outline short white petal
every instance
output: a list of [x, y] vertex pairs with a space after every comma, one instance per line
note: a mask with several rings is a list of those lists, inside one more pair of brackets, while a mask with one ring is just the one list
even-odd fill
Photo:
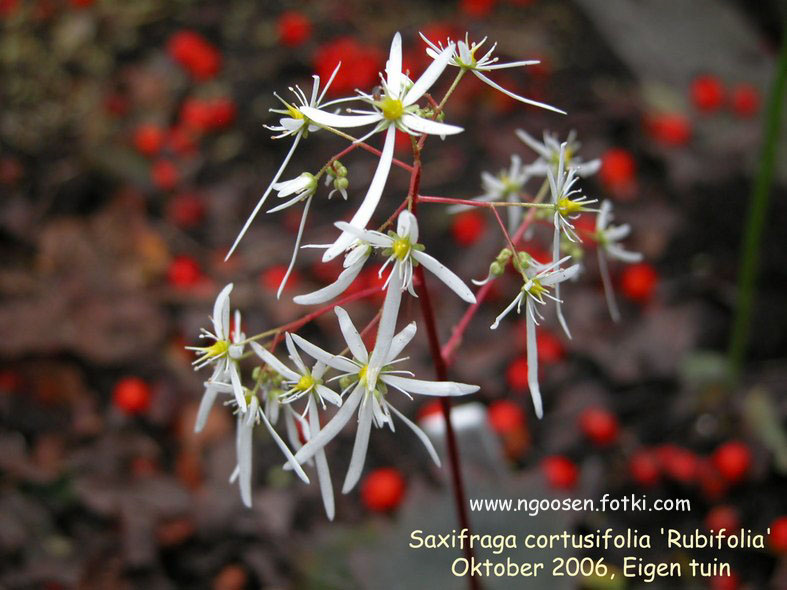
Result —
[[316, 386], [317, 393], [319, 394], [322, 399], [337, 406], [342, 406], [342, 400], [341, 396], [326, 386], [321, 384]]
[[339, 320], [340, 329], [351, 352], [356, 359], [363, 363], [368, 362], [368, 353], [361, 337], [346, 311], [340, 307], [336, 307], [334, 310]]
[[386, 363], [394, 360], [400, 355], [403, 350], [410, 342], [416, 333], [416, 322], [411, 322], [392, 339], [388, 353]]
[[397, 221], [397, 234], [400, 236], [407, 236], [412, 244], [417, 243], [418, 239], [418, 222], [414, 215], [408, 210], [404, 209], [399, 215]]
[[247, 410], [247, 405], [242, 384], [240, 378], [239, 371], [237, 365], [234, 361], [230, 361], [229, 367], [230, 377], [234, 394], [239, 408], [244, 412]]
[[408, 91], [403, 100], [403, 104], [405, 107], [415, 103], [425, 94], [441, 75], [454, 53], [454, 46], [452, 42], [438, 55]]
[[579, 272], [581, 266], [580, 264], [576, 264], [566, 269], [550, 273], [540, 281], [542, 285], [547, 286], [556, 284], [572, 278]]
[[386, 63], [386, 82], [389, 91], [393, 97], [398, 97], [400, 92], [402, 75], [402, 42], [400, 33], [398, 31], [393, 38], [389, 54], [389, 58]]
[[259, 357], [274, 370], [287, 379], [296, 381], [300, 379], [300, 375], [285, 365], [269, 351], [256, 342], [252, 341], [248, 343], [255, 353]]
[[292, 334], [293, 339], [300, 348], [313, 358], [326, 364], [340, 371], [354, 373], [358, 371], [358, 367], [349, 360], [337, 355], [333, 355], [319, 347], [306, 340], [297, 334]]
[[444, 265], [431, 256], [421, 251], [413, 251], [412, 255], [415, 259], [453, 291], [461, 298], [468, 303], [475, 303], [476, 299], [474, 295], [467, 285], [454, 273]]
[[229, 340], [230, 336], [229, 330], [230, 318], [230, 305], [229, 296], [234, 284], [230, 283], [224, 287], [215, 300], [212, 319], [214, 326], [214, 334], [221, 340]]

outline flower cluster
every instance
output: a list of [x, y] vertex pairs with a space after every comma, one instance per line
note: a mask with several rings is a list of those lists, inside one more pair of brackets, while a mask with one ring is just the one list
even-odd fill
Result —
[[[415, 395], [451, 397], [475, 393], [479, 386], [445, 380], [419, 380], [409, 369], [404, 351], [417, 333], [415, 321], [396, 331], [404, 297], [415, 297], [422, 306], [433, 346], [435, 329], [426, 288], [426, 270], [470, 306], [465, 314], [473, 315], [481, 302], [459, 276], [433, 256], [421, 240], [416, 212], [419, 201], [448, 203], [454, 211], [476, 206], [492, 209], [499, 222], [506, 245], [491, 264], [483, 284], [500, 277], [510, 263], [522, 282], [516, 296], [490, 326], [494, 330], [511, 311], [526, 308], [528, 381], [537, 415], [543, 414], [537, 371], [536, 325], [545, 317], [542, 310], [553, 301], [557, 319], [570, 337], [561, 307], [560, 284], [580, 274], [583, 237], [597, 245], [599, 265], [613, 320], [618, 317], [607, 267], [607, 258], [631, 262], [640, 258], [617, 243], [629, 233], [628, 225], [611, 226], [611, 205], [606, 201], [599, 207], [576, 187], [578, 179], [598, 171], [599, 161], [582, 162], [573, 132], [564, 142], [546, 132], [541, 143], [523, 131], [516, 133], [537, 155], [527, 165], [519, 154], [512, 155], [510, 167], [497, 175], [482, 174], [483, 194], [467, 200], [420, 196], [420, 153], [428, 136], [444, 137], [461, 133], [462, 127], [444, 122], [446, 102], [468, 71], [489, 86], [523, 103], [561, 113], [559, 109], [515, 94], [501, 87], [487, 75], [499, 69], [531, 65], [534, 61], [497, 62], [494, 44], [481, 56], [483, 41], [433, 42], [425, 38], [430, 63], [417, 79], [402, 67], [402, 36], [395, 34], [379, 87], [328, 101], [324, 100], [342, 65], [336, 65], [321, 90], [321, 78], [315, 74], [310, 96], [296, 86], [290, 89], [295, 98], [291, 103], [276, 95], [283, 108], [270, 109], [279, 117], [278, 124], [268, 126], [276, 139], [290, 139], [290, 149], [241, 230], [230, 252], [234, 251], [273, 191], [282, 202], [268, 210], [269, 214], [303, 203], [303, 212], [291, 261], [278, 289], [281, 294], [302, 247], [323, 249], [323, 263], [343, 255], [343, 270], [332, 284], [293, 298], [300, 305], [326, 304], [319, 313], [333, 309], [346, 349], [334, 354], [296, 333], [311, 317], [249, 337], [243, 335], [239, 311], [230, 327], [230, 284], [218, 295], [213, 314], [213, 331], [202, 330], [212, 344], [192, 348], [197, 352], [196, 369], [212, 365], [195, 426], [200, 431], [215, 400], [224, 395], [237, 416], [237, 466], [230, 479], [239, 483], [243, 503], [251, 505], [253, 431], [263, 424], [285, 456], [285, 466], [308, 484], [307, 470], [315, 470], [327, 515], [332, 520], [336, 508], [326, 446], [356, 417], [355, 441], [341, 492], [351, 492], [362, 474], [372, 427], [394, 429], [394, 418], [409, 426], [437, 465], [441, 462], [428, 436], [398, 408], [397, 392], [410, 399]], [[350, 221], [334, 223], [340, 234], [329, 244], [301, 246], [307, 213], [322, 184], [332, 187], [327, 199], [337, 194], [350, 200], [350, 171], [337, 159], [358, 146], [378, 155], [377, 167]], [[374, 321], [360, 330], [335, 299], [347, 290], [373, 256], [383, 260], [378, 272], [385, 299]], [[350, 146], [321, 166], [281, 180], [298, 145], [319, 130], [348, 139]], [[367, 227], [383, 200], [389, 174], [394, 164], [411, 172], [410, 191], [386, 223], [375, 229]], [[520, 245], [535, 219], [551, 226], [551, 262], [539, 262]], [[396, 130], [412, 136], [413, 162], [411, 166], [393, 159]], [[441, 101], [436, 101], [429, 93], [450, 65], [457, 74]], [[576, 221], [586, 212], [598, 213], [595, 232], [586, 232]], [[365, 142], [375, 134], [383, 134], [383, 148], [377, 151]], [[371, 351], [362, 337], [379, 322]], [[535, 178], [544, 184], [535, 196], [529, 195], [527, 186]], [[281, 342], [286, 349], [286, 363], [275, 352]], [[354, 128], [368, 128], [359, 138], [346, 132]], [[507, 208], [508, 224], [499, 217], [496, 208]], [[283, 421], [288, 444], [275, 430]], [[444, 354], [432, 346], [432, 356]]]

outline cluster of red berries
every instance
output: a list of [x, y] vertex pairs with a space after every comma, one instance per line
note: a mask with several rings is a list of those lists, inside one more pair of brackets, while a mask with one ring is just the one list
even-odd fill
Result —
[[195, 31], [185, 30], [174, 34], [169, 40], [167, 49], [172, 59], [187, 71], [194, 79], [202, 81], [214, 78], [221, 68], [221, 56], [217, 48], [201, 35]]

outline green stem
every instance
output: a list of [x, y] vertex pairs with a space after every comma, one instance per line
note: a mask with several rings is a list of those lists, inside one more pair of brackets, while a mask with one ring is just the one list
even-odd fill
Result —
[[787, 78], [787, 41], [783, 40], [774, 80], [773, 81], [764, 120], [764, 139], [761, 157], [750, 200], [742, 246], [738, 284], [738, 294], [728, 352], [730, 375], [734, 383], [738, 379], [742, 368], [749, 340], [751, 319], [755, 295], [755, 288], [760, 258], [760, 249], [766, 221], [776, 159], [781, 123], [782, 111], [785, 99], [785, 82]]

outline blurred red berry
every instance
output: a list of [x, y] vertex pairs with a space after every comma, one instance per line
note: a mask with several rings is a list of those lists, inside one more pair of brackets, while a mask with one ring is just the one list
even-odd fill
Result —
[[607, 410], [602, 408], [588, 408], [580, 414], [579, 425], [583, 433], [590, 441], [599, 446], [606, 446], [613, 443], [617, 440], [619, 433], [619, 424], [615, 415]]
[[521, 406], [509, 400], [496, 400], [489, 405], [487, 414], [489, 423], [493, 430], [499, 434], [504, 435], [522, 429], [526, 423], [525, 413]]
[[723, 477], [730, 483], [737, 483], [744, 479], [750, 469], [752, 460], [750, 451], [747, 445], [739, 441], [730, 441], [717, 448], [712, 457], [712, 461], [714, 466]]
[[689, 140], [691, 136], [691, 127], [690, 123], [686, 117], [677, 113], [663, 113], [650, 116], [646, 120], [646, 126], [651, 136], [655, 140], [667, 146], [674, 147], [685, 145]]
[[739, 84], [732, 89], [731, 100], [733, 111], [740, 117], [745, 118], [749, 118], [753, 116], [759, 111], [760, 99], [758, 90], [753, 86], [749, 84]]
[[483, 215], [476, 211], [465, 211], [454, 216], [451, 227], [452, 236], [457, 244], [461, 246], [469, 246], [477, 242], [483, 234], [485, 227]]
[[700, 470], [700, 459], [692, 451], [673, 445], [663, 445], [657, 449], [658, 458], [662, 471], [667, 474], [670, 478], [680, 483], [692, 483], [696, 480]]
[[181, 31], [171, 36], [168, 45], [170, 57], [190, 73], [196, 80], [206, 80], [214, 77], [221, 68], [221, 57], [217, 49], [201, 35], [193, 31]]
[[694, 79], [691, 85], [691, 95], [692, 101], [696, 108], [703, 112], [712, 112], [717, 110], [722, 106], [724, 99], [725, 91], [721, 81], [716, 76], [710, 75], [702, 75]]
[[738, 576], [735, 572], [731, 571], [728, 575], [721, 575], [713, 576], [710, 580], [710, 590], [738, 590], [740, 587], [740, 580]]
[[134, 133], [133, 142], [136, 149], [142, 154], [146, 156], [150, 156], [154, 155], [160, 151], [164, 144], [165, 136], [164, 130], [157, 126], [152, 124], [145, 124], [138, 126]]
[[[270, 291], [276, 292], [285, 276], [287, 269], [287, 265], [276, 265], [264, 270], [260, 276], [260, 281], [263, 287]], [[297, 271], [293, 270], [289, 277], [284, 290], [288, 290], [297, 285], [299, 278]]]
[[417, 416], [418, 422], [428, 417], [436, 415], [442, 415], [442, 410], [441, 403], [438, 399], [424, 404], [418, 409]]
[[83, 8], [91, 6], [94, 2], [96, 0], [69, 0], [69, 3], [74, 7], [79, 8]]
[[4, 18], [12, 15], [16, 10], [19, 4], [19, 0], [0, 0], [0, 18]]
[[633, 480], [640, 485], [644, 487], [652, 487], [659, 483], [661, 476], [660, 464], [657, 455], [653, 452], [649, 450], [641, 450], [634, 453], [629, 460], [629, 472]]
[[394, 468], [381, 468], [373, 471], [364, 478], [361, 484], [360, 493], [363, 504], [370, 510], [377, 512], [388, 512], [397, 508], [401, 503], [406, 490], [406, 483], [400, 472]]
[[569, 459], [563, 456], [556, 455], [545, 458], [542, 462], [542, 470], [549, 486], [555, 489], [567, 490], [575, 487], [578, 479], [578, 469], [575, 463]]
[[181, 255], [174, 258], [170, 264], [167, 275], [169, 283], [175, 288], [184, 289], [194, 286], [202, 280], [202, 271], [197, 261], [188, 256]]
[[720, 500], [729, 491], [729, 483], [714, 466], [711, 460], [704, 458], [698, 458], [697, 478], [699, 486], [705, 498], [712, 502]]
[[180, 122], [188, 127], [198, 131], [203, 131], [209, 129], [213, 122], [214, 116], [212, 106], [208, 101], [196, 98], [189, 98], [183, 101], [180, 111]]
[[460, 0], [460, 4], [459, 8], [461, 12], [471, 17], [480, 18], [484, 17], [490, 14], [494, 7], [496, 0]]
[[310, 38], [312, 31], [312, 26], [310, 21], [306, 16], [299, 12], [295, 11], [289, 11], [280, 15], [277, 24], [278, 37], [281, 44], [288, 47], [295, 47], [301, 45]]
[[193, 193], [179, 193], [172, 198], [168, 204], [168, 219], [177, 226], [186, 229], [192, 228], [196, 226], [204, 219], [205, 213], [205, 204], [203, 200], [200, 196]]
[[209, 127], [212, 129], [223, 129], [230, 126], [235, 121], [236, 113], [236, 104], [229, 98], [226, 97], [213, 100], [209, 105]]
[[200, 133], [185, 124], [179, 124], [170, 129], [167, 140], [167, 144], [169, 149], [179, 156], [187, 156], [195, 153], [197, 148], [197, 144], [196, 140]]
[[636, 166], [634, 158], [628, 150], [621, 148], [611, 148], [602, 155], [602, 162], [599, 174], [601, 180], [607, 189], [614, 191], [624, 191], [631, 188], [634, 183], [636, 170]]
[[[539, 329], [537, 336], [537, 347], [539, 362], [549, 365], [560, 362], [565, 357], [565, 349], [560, 339], [551, 331], [544, 329]], [[527, 325], [523, 322], [523, 335]]]
[[704, 522], [707, 529], [714, 532], [724, 530], [729, 533], [740, 530], [740, 517], [738, 511], [735, 507], [728, 505], [719, 505], [712, 508], [707, 514]]
[[622, 271], [620, 280], [622, 293], [630, 299], [637, 302], [644, 303], [650, 300], [657, 285], [658, 280], [658, 276], [653, 266], [647, 263], [637, 263], [626, 266]]
[[787, 554], [787, 516], [780, 516], [771, 523], [770, 526], [769, 545], [775, 552], [780, 553]]
[[383, 58], [376, 46], [366, 46], [362, 45], [352, 37], [340, 37], [319, 47], [315, 53], [314, 60], [314, 68], [323, 81], [327, 81], [339, 62], [343, 63], [329, 91], [333, 95], [351, 92], [356, 88], [363, 88], [374, 86], [377, 82], [377, 77]]
[[117, 382], [113, 391], [113, 402], [116, 407], [128, 415], [142, 414], [150, 408], [152, 395], [152, 391], [149, 385], [143, 380], [137, 377], [126, 377]]
[[527, 379], [528, 365], [525, 357], [520, 357], [511, 362], [506, 371], [506, 376], [508, 385], [513, 391], [518, 392], [526, 391], [528, 388], [528, 377]]
[[159, 159], [152, 164], [151, 171], [151, 179], [154, 185], [159, 189], [165, 191], [169, 191], [175, 188], [179, 180], [179, 173], [177, 168], [172, 161], [165, 159]]

